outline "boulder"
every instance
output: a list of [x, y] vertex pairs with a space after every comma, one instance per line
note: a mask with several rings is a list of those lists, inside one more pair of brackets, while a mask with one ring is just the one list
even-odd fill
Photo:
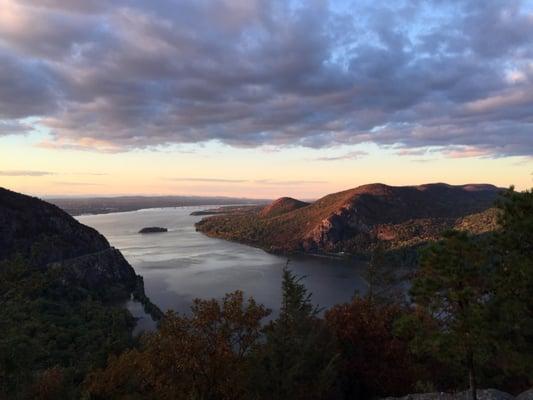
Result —
[[516, 400], [533, 400], [533, 388], [532, 388], [520, 394], [516, 397]]
[[[457, 400], [470, 400], [471, 398], [469, 390], [456, 393], [443, 393], [445, 392], [435, 393], [412, 394], [399, 398], [388, 398], [385, 400]], [[481, 389], [477, 391], [477, 400], [514, 400], [513, 396], [505, 392], [500, 391], [496, 389]], [[531, 399], [526, 397], [520, 400], [529, 400]]]

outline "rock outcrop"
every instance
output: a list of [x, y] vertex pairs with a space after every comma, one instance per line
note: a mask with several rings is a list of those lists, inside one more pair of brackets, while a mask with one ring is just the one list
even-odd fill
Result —
[[[456, 393], [434, 393], [412, 394], [398, 398], [390, 397], [382, 400], [471, 400], [471, 394], [468, 390]], [[477, 400], [530, 400], [533, 393], [533, 389], [523, 393], [516, 397], [516, 398], [510, 394], [496, 389], [482, 389], [477, 391]]]
[[533, 400], [533, 388], [532, 388], [520, 394], [516, 397], [516, 400]]

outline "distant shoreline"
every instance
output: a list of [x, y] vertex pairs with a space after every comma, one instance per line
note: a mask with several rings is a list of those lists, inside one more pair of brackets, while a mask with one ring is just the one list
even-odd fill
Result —
[[[140, 211], [151, 210], [165, 209], [178, 208], [185, 208], [208, 207], [212, 207], [217, 205], [206, 205], [194, 206], [175, 206], [153, 207], [148, 207], [136, 209], [126, 210], [112, 210], [104, 211], [88, 212], [81, 214], [69, 214], [75, 217], [93, 216], [98, 215], [116, 214], [131, 213]], [[67, 212], [69, 211], [63, 210]]]
[[270, 200], [262, 199], [230, 198], [231, 197], [211, 197], [177, 196], [157, 196], [153, 197], [120, 197], [98, 198], [64, 198], [48, 199], [47, 201], [57, 206], [72, 216], [94, 215], [136, 211], [148, 209], [170, 208], [183, 207], [208, 207], [239, 206], [267, 204]]

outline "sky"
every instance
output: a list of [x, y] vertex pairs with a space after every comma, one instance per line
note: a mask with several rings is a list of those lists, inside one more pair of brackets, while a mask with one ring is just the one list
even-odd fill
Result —
[[135, 194], [218, 195], [273, 198], [285, 195], [308, 199], [375, 181], [398, 186], [444, 181], [451, 184], [486, 183], [523, 189], [533, 187], [533, 0], [400, 0], [396, 1], [300, 0], [0, 0], [0, 186], [38, 196], [79, 196]]

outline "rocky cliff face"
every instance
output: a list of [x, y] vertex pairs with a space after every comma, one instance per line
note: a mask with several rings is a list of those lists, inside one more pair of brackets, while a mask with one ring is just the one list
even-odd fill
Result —
[[67, 282], [75, 283], [92, 290], [97, 290], [114, 287], [122, 290], [126, 293], [132, 293], [135, 289], [139, 279], [132, 268], [119, 251], [111, 247], [106, 239], [95, 230], [82, 224], [55, 206], [38, 199], [0, 188], [0, 261], [10, 260], [20, 258], [31, 268], [61, 270], [62, 278]]
[[119, 250], [110, 247], [99, 252], [84, 255], [74, 258], [48, 264], [46, 268], [60, 269], [65, 282], [78, 284], [89, 289], [95, 290], [117, 286], [121, 287], [129, 292], [133, 292], [136, 287], [138, 279], [133, 269], [125, 259]]

